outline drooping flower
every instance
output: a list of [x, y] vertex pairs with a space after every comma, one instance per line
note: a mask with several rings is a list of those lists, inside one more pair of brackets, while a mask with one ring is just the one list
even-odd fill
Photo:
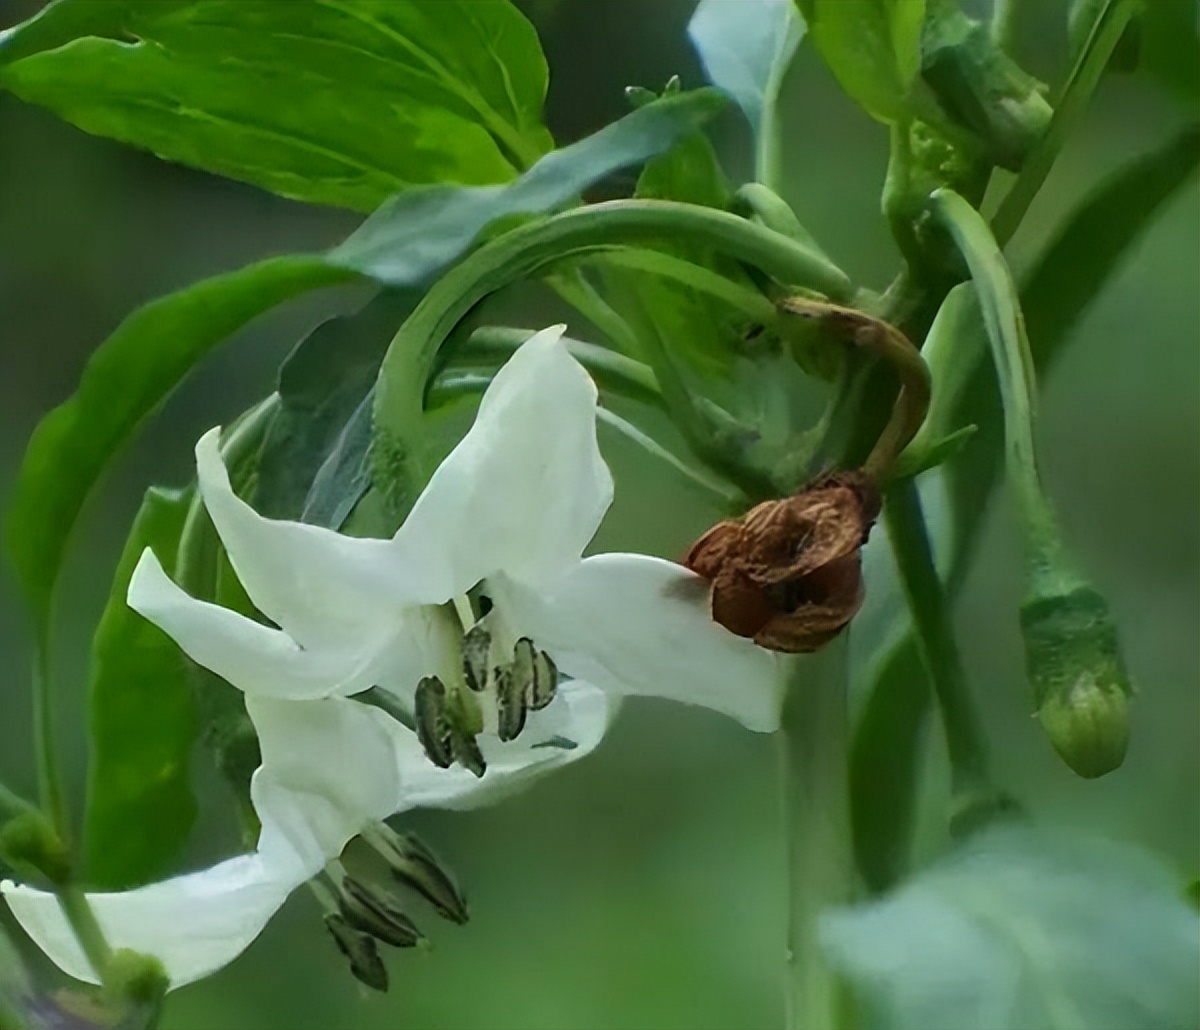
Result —
[[[98, 920], [113, 945], [157, 955], [175, 987], [208, 974], [243, 951], [295, 887], [316, 875], [362, 829], [413, 806], [468, 808], [496, 800], [550, 769], [585, 756], [599, 743], [622, 697], [639, 693], [709, 707], [764, 732], [777, 727], [782, 684], [774, 656], [712, 623], [703, 580], [677, 564], [635, 553], [581, 557], [612, 500], [612, 480], [596, 444], [596, 386], [560, 342], [563, 326], [541, 331], [519, 348], [487, 389], [471, 430], [434, 473], [403, 525], [391, 539], [353, 538], [310, 525], [264, 518], [233, 493], [214, 429], [196, 445], [199, 485], [207, 508], [245, 591], [273, 627], [189, 596], [169, 579], [151, 551], [145, 552], [130, 584], [129, 604], [171, 635], [192, 658], [242, 690], [263, 751], [251, 794], [263, 827], [257, 851], [211, 868], [127, 892], [91, 896]], [[5, 884], [13, 914], [64, 971], [83, 979], [96, 979], [49, 894]]]

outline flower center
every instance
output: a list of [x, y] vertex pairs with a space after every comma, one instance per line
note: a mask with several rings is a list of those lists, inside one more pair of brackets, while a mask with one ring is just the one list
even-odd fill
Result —
[[524, 729], [529, 712], [543, 709], [554, 699], [559, 677], [554, 662], [527, 637], [516, 637], [496, 608], [476, 588], [481, 616], [469, 595], [454, 597], [452, 605], [457, 621], [446, 612], [440, 626], [445, 631], [446, 675], [423, 677], [415, 694], [415, 730], [430, 760], [443, 769], [457, 762], [481, 778], [487, 766], [477, 739], [486, 730], [505, 742], [516, 739]]

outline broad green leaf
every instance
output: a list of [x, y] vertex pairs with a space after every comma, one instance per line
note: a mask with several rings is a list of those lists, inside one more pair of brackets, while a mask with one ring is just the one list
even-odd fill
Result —
[[747, 118], [757, 139], [775, 132], [775, 108], [782, 79], [804, 34], [804, 22], [791, 0], [700, 0], [688, 26], [688, 34], [699, 55], [710, 82], [732, 96]]
[[186, 658], [172, 639], [126, 605], [126, 593], [133, 570], [144, 549], [151, 548], [171, 574], [192, 492], [150, 489], [134, 522], [116, 572], [109, 597], [93, 639], [90, 681], [90, 762], [86, 816], [86, 866], [89, 885], [104, 889], [121, 889], [149, 882], [168, 871], [191, 827], [196, 811], [189, 778], [189, 763], [197, 729]]
[[1194, 0], [1148, 0], [1143, 5], [1140, 17], [1140, 67], [1169, 90], [1195, 114], [1200, 107], [1200, 9]]
[[677, 140], [695, 132], [723, 106], [725, 100], [716, 90], [702, 89], [666, 97], [643, 106], [581, 141], [546, 155], [512, 184], [502, 187], [474, 187], [436, 186], [408, 191], [390, 200], [329, 256], [333, 261], [396, 286], [422, 284], [468, 249], [490, 223], [502, 218], [543, 213], [571, 202], [585, 189], [617, 170], [642, 163], [667, 149]]
[[280, 399], [279, 409], [266, 434], [259, 462], [255, 507], [269, 517], [305, 520], [308, 496], [318, 472], [337, 448], [349, 420], [372, 388], [385, 350], [396, 330], [419, 298], [414, 291], [386, 290], [355, 314], [332, 318], [313, 329], [292, 351], [280, 368], [277, 391]]
[[807, 24], [809, 37], [832, 73], [849, 96], [876, 119], [887, 123], [906, 116], [909, 90], [921, 64], [920, 42], [925, 9], [925, 0], [796, 0]]
[[148, 149], [163, 157], [257, 185], [287, 197], [369, 211], [392, 194], [414, 185], [445, 181], [475, 184], [506, 182], [553, 146], [541, 119], [548, 70], [534, 29], [508, 0], [388, 0], [110, 0], [59, 0], [0, 40], [0, 84], [28, 102], [44, 105], [83, 130]]
[[29, 602], [41, 620], [45, 620], [68, 538], [82, 506], [104, 470], [141, 425], [197, 362], [236, 329], [282, 301], [309, 290], [346, 281], [354, 277], [317, 256], [295, 255], [270, 259], [202, 282], [152, 302], [132, 313], [91, 356], [74, 395], [42, 418], [29, 442], [8, 509], [5, 541], [8, 557]]
[[830, 913], [823, 922], [822, 939], [832, 964], [849, 979], [865, 1012], [867, 1026], [888, 1030], [995, 1030], [1001, 1026], [1061, 1030], [1169, 1030], [1195, 1027], [1200, 1019], [1200, 925], [1171, 874], [1143, 852], [1097, 839], [1074, 838], [1019, 826], [1003, 826], [981, 833], [883, 900]]

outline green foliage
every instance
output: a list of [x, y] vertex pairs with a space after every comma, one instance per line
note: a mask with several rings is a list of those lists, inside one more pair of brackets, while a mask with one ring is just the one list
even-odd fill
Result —
[[808, 36], [843, 89], [856, 103], [878, 120], [886, 122], [901, 120], [909, 113], [907, 98], [921, 65], [920, 43], [925, 12], [925, 0], [905, 0], [899, 3], [888, 0], [796, 0], [808, 27]]
[[[298, 519], [338, 527], [366, 483], [353, 478], [348, 482], [333, 470], [344, 469], [343, 453], [358, 443], [353, 426], [364, 420], [369, 433], [369, 396], [383, 356], [395, 330], [414, 306], [417, 298], [406, 291], [384, 291], [354, 315], [335, 317], [318, 326], [296, 346], [280, 367], [277, 390], [281, 405], [266, 434], [259, 463], [254, 507], [269, 517]], [[362, 410], [366, 417], [355, 420], [356, 412]]]
[[983, 832], [884, 899], [829, 915], [822, 935], [833, 964], [849, 979], [865, 1009], [867, 1025], [885, 1030], [991, 1030], [999, 1027], [1147, 1030], [1194, 1027], [1200, 1015], [1200, 927], [1173, 877], [1140, 851], [1096, 840], [1061, 836], [1018, 825]]
[[201, 359], [236, 329], [290, 296], [353, 278], [346, 270], [330, 266], [320, 258], [300, 255], [270, 259], [202, 282], [145, 305], [127, 318], [90, 358], [74, 396], [42, 418], [27, 447], [8, 513], [5, 542], [7, 554], [29, 602], [43, 622], [48, 615], [53, 587], [60, 571], [67, 540], [85, 500], [110, 462], [185, 375]]
[[197, 733], [193, 700], [186, 674], [188, 660], [173, 640], [126, 605], [126, 594], [133, 571], [145, 548], [153, 551], [169, 574], [173, 573], [192, 492], [150, 488], [132, 527], [112, 583], [110, 595], [93, 639], [89, 691], [91, 749], [85, 827], [87, 880], [95, 887], [118, 890], [146, 883], [169, 872], [195, 819], [196, 807], [190, 784], [190, 757]]
[[413, 185], [438, 182], [491, 183], [507, 181], [551, 148], [552, 140], [540, 120], [548, 73], [535, 31], [507, 0], [365, 3], [341, 0], [318, 4], [243, 0], [123, 0], [100, 5], [87, 0], [59, 0], [3, 40], [0, 50], [0, 84], [28, 102], [44, 105], [83, 130], [148, 149], [165, 158], [246, 181], [290, 198], [370, 211], [390, 195]]
[[1140, 18], [1139, 64], [1144, 71], [1173, 93], [1192, 115], [1200, 114], [1200, 14], [1193, 0], [1145, 0]]
[[574, 201], [580, 192], [617, 170], [641, 163], [669, 148], [676, 140], [697, 131], [724, 105], [724, 98], [714, 90], [696, 90], [664, 98], [640, 108], [577, 143], [550, 153], [508, 187], [475, 188], [436, 186], [406, 192], [388, 202], [330, 255], [332, 261], [394, 285], [423, 284], [467, 250], [487, 227], [498, 220], [544, 213]]
[[733, 97], [751, 125], [759, 150], [759, 177], [774, 183], [780, 173], [777, 149], [778, 133], [775, 110], [783, 77], [804, 34], [805, 24], [790, 0], [747, 0], [734, 4], [716, 0], [700, 0], [688, 25], [688, 34], [699, 55], [710, 81]]

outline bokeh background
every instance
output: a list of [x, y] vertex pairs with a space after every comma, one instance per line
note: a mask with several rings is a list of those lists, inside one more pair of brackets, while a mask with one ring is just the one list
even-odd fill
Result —
[[[772, 743], [705, 712], [633, 701], [601, 752], [505, 804], [473, 814], [420, 813], [409, 821], [457, 872], [472, 900], [473, 922], [460, 929], [419, 913], [434, 948], [391, 957], [392, 993], [371, 996], [348, 975], [305, 891], [298, 894], [242, 959], [214, 978], [171, 995], [168, 1028], [517, 1027], [747, 1028], [779, 1024], [781, 1008], [781, 862]], [[1046, 477], [1080, 559], [1112, 603], [1139, 694], [1125, 767], [1099, 782], [1080, 782], [1056, 760], [1030, 717], [1015, 618], [1020, 563], [1007, 504], [997, 499], [984, 548], [958, 613], [961, 638], [1002, 781], [1044, 818], [1147, 844], [1187, 877], [1197, 873], [1200, 578], [1200, 205], [1193, 181], [1170, 203], [1078, 326], [1068, 353], [1042, 385]], [[72, 391], [87, 355], [135, 305], [203, 277], [272, 253], [332, 245], [356, 224], [349, 213], [304, 207], [91, 137], [0, 93], [0, 487], [6, 494], [37, 418]], [[74, 799], [83, 797], [86, 641], [100, 610], [126, 527], [148, 482], [181, 483], [188, 477], [193, 439], [271, 390], [277, 362], [317, 319], [348, 302], [325, 298], [296, 304], [246, 329], [192, 377], [123, 460], [95, 503], [73, 548], [55, 654]], [[858, 281], [881, 288], [897, 265], [878, 202], [886, 158], [886, 132], [846, 101], [810, 50], [803, 46], [783, 91], [787, 198], [824, 246]], [[674, 73], [696, 86], [703, 77], [684, 36], [689, 0], [533, 0], [522, 5], [541, 32], [553, 72], [547, 118], [560, 143], [577, 139], [623, 113], [628, 83], [658, 88]], [[1087, 186], [1181, 126], [1187, 113], [1149, 83], [1120, 76], [1105, 82], [1014, 244], [1015, 261], [1027, 260]], [[596, 546], [676, 555], [714, 517], [703, 498], [617, 443], [608, 452], [618, 477], [618, 500]], [[27, 625], [7, 569], [0, 576], [0, 779], [32, 793]], [[1038, 3], [1021, 54], [1033, 71], [1054, 79], [1065, 49], [1064, 3]], [[200, 863], [232, 847], [224, 796], [213, 791], [189, 859]], [[732, 177], [747, 174], [747, 134], [731, 114], [716, 129]], [[0, 28], [29, 15], [38, 3], [0, 1]], [[517, 300], [521, 321], [544, 325], [551, 313], [528, 296]]]

